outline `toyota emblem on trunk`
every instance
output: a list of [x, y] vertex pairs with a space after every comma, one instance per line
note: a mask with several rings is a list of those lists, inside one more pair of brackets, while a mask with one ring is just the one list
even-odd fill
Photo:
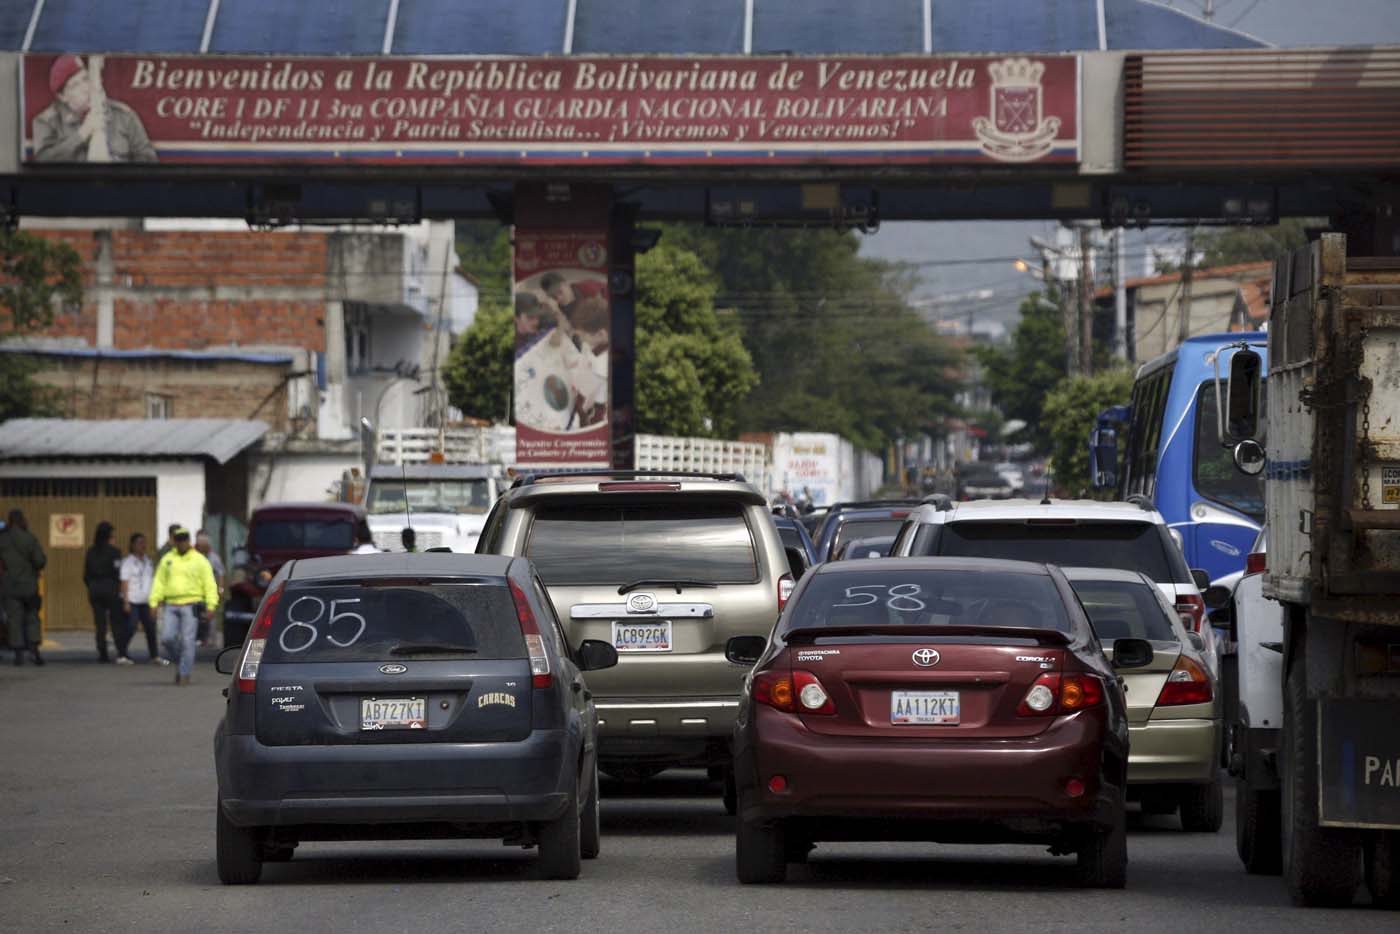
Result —
[[655, 596], [649, 593], [633, 593], [629, 598], [627, 604], [628, 611], [632, 613], [649, 613], [655, 611], [657, 606], [657, 602]]
[[939, 662], [941, 657], [939, 652], [930, 648], [921, 648], [916, 650], [912, 654], [912, 659], [915, 664], [920, 667], [931, 667], [935, 665]]

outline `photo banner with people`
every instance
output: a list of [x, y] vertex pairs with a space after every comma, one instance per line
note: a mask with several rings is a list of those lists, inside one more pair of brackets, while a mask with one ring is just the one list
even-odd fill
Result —
[[516, 424], [516, 460], [520, 466], [609, 466], [611, 462], [610, 413], [610, 381], [611, 309], [609, 305], [607, 231], [529, 231], [516, 228], [514, 251], [514, 304], [516, 329], [514, 375], [514, 412]]

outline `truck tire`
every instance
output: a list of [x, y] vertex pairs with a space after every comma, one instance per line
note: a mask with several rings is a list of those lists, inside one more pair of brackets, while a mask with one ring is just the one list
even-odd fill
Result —
[[1218, 777], [1209, 784], [1191, 786], [1181, 793], [1179, 802], [1182, 830], [1191, 833], [1217, 833], [1223, 824], [1223, 815], [1224, 811], [1222, 783]]
[[257, 832], [253, 829], [240, 827], [232, 823], [225, 815], [220, 804], [216, 801], [216, 860], [218, 876], [224, 885], [252, 885], [259, 880], [262, 869], [262, 845]]
[[1251, 790], [1244, 779], [1236, 780], [1236, 846], [1239, 857], [1248, 873], [1258, 875], [1278, 875], [1281, 871], [1281, 838], [1279, 793], [1275, 790], [1263, 791]]
[[581, 809], [576, 787], [563, 814], [557, 819], [541, 825], [538, 834], [538, 865], [542, 877], [551, 880], [571, 880], [579, 877], [581, 870]]
[[736, 875], [739, 882], [745, 884], [758, 884], [781, 883], [786, 879], [787, 849], [782, 825], [776, 822], [749, 821], [740, 817], [736, 837]]
[[1390, 909], [1400, 909], [1400, 831], [1379, 831], [1373, 833], [1365, 848], [1365, 880], [1375, 906]]
[[1295, 904], [1307, 906], [1349, 906], [1360, 881], [1360, 848], [1354, 833], [1318, 825], [1317, 732], [1316, 705], [1307, 697], [1305, 664], [1306, 646], [1300, 643], [1284, 682], [1284, 718], [1280, 756], [1282, 788], [1282, 869], [1285, 883]]

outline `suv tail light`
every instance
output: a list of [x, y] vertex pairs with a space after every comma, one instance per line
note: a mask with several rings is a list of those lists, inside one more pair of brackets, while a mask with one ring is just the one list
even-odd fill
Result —
[[791, 574], [783, 574], [778, 581], [778, 601], [780, 613], [784, 608], [795, 588], [795, 580]]
[[835, 715], [836, 707], [818, 678], [810, 672], [797, 670], [790, 676], [783, 672], [769, 671], [756, 673], [753, 677], [751, 692], [755, 701], [784, 712], [826, 716]]
[[269, 632], [284, 590], [284, 584], [267, 594], [260, 606], [246, 640], [237, 675], [239, 694], [255, 694], [257, 677]]
[[1248, 554], [1246, 562], [1246, 574], [1263, 573], [1266, 569], [1266, 552], [1256, 552]]
[[1178, 660], [1162, 689], [1156, 702], [1157, 706], [1169, 706], [1210, 702], [1214, 696], [1210, 677], [1200, 664], [1183, 654]]
[[1064, 674], [1054, 673], [1044, 673], [1038, 677], [1019, 705], [1017, 711], [1018, 716], [1050, 716], [1072, 713], [1102, 704], [1104, 697], [1103, 682], [1096, 676], [1085, 673]]
[[534, 612], [525, 593], [513, 579], [508, 581], [518, 620], [526, 645], [529, 658], [534, 688], [548, 688], [553, 684], [549, 660]]
[[1204, 601], [1200, 594], [1177, 595], [1175, 606], [1182, 623], [1188, 631], [1195, 632], [1200, 631], [1205, 609]]

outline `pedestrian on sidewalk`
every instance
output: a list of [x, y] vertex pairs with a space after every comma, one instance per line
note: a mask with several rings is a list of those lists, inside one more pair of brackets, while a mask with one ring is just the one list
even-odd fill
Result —
[[416, 531], [411, 527], [404, 527], [401, 532], [401, 544], [405, 552], [412, 553], [417, 551], [416, 544]]
[[167, 539], [159, 548], [155, 558], [155, 562], [157, 566], [167, 553], [173, 550], [175, 546], [174, 541], [174, 533], [181, 527], [179, 523], [173, 523], [168, 528], [168, 535]]
[[[195, 533], [194, 548], [209, 561], [214, 575], [218, 595], [221, 600], [224, 596], [225, 578], [225, 570], [222, 560], [217, 553], [212, 550], [212, 544], [206, 529], [200, 529]], [[209, 643], [211, 629], [215, 614], [213, 609], [200, 606], [199, 611], [199, 622], [197, 640], [197, 646], [202, 647]]]
[[218, 605], [218, 595], [212, 568], [207, 559], [192, 547], [190, 532], [180, 526], [173, 533], [174, 548], [161, 559], [155, 573], [150, 599], [153, 610], [159, 614], [161, 637], [167, 656], [177, 661], [175, 685], [189, 684], [194, 661], [198, 621], [196, 606], [202, 602], [211, 613]]
[[128, 633], [133, 637], [138, 626], [144, 632], [148, 650], [148, 659], [151, 664], [168, 665], [170, 661], [160, 656], [157, 641], [155, 620], [149, 602], [155, 567], [148, 553], [147, 539], [143, 533], [137, 532], [129, 538], [129, 553], [123, 560], [120, 571], [123, 607], [128, 625]]
[[46, 557], [38, 541], [29, 531], [27, 522], [21, 510], [14, 509], [9, 512], [6, 526], [0, 533], [0, 563], [5, 570], [0, 582], [0, 600], [4, 601], [9, 645], [14, 654], [14, 665], [23, 665], [25, 652], [29, 652], [35, 665], [45, 664], [39, 650], [42, 635], [39, 617], [40, 601], [38, 589], [40, 571], [45, 567]]
[[104, 519], [96, 528], [93, 545], [87, 550], [84, 560], [84, 579], [94, 619], [96, 645], [99, 664], [111, 662], [108, 652], [107, 641], [109, 627], [116, 645], [116, 656], [119, 664], [133, 664], [129, 658], [125, 658], [126, 646], [131, 638], [121, 611], [120, 582], [121, 553], [110, 543], [115, 527]]
[[366, 520], [360, 520], [356, 526], [355, 535], [356, 547], [351, 553], [356, 555], [365, 554], [379, 554], [380, 550], [375, 546], [371, 529]]

